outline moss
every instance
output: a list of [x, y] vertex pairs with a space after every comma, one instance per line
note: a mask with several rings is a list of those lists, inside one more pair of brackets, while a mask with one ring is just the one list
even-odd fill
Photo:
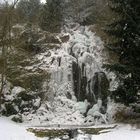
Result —
[[[99, 128], [83, 128], [81, 129], [84, 133], [89, 134], [99, 135], [99, 134], [103, 133], [107, 132], [105, 133], [109, 132], [109, 130], [115, 128], [116, 126], [112, 127], [110, 127], [104, 128], [105, 127]], [[108, 131], [102, 132], [100, 132], [104, 130], [108, 130]]]
[[[16, 43], [13, 49], [15, 50], [10, 52], [9, 51], [8, 58], [8, 65], [6, 73], [7, 73], [7, 77], [8, 81], [9, 81], [15, 86], [20, 86], [26, 89], [30, 89], [34, 91], [40, 89], [42, 85], [41, 85], [44, 79], [49, 79], [49, 74], [47, 73], [42, 72], [44, 71], [36, 70], [35, 72], [31, 72], [33, 71], [32, 69], [30, 70], [25, 69], [25, 67], [30, 66], [34, 66], [32, 65], [38, 64], [38, 61], [34, 59], [33, 54], [33, 53], [27, 51], [21, 48], [24, 46], [17, 44]], [[1, 67], [1, 63], [0, 65]]]
[[26, 89], [33, 90], [31, 91], [36, 91], [41, 90], [42, 86], [42, 83], [45, 81], [43, 80], [50, 79], [50, 74], [48, 73], [27, 73], [29, 72], [21, 73], [23, 72], [19, 70], [18, 72], [18, 70], [16, 71], [17, 70], [13, 71], [11, 75], [9, 75], [8, 80], [15, 86], [20, 86]]
[[136, 113], [131, 111], [129, 112], [127, 112], [125, 108], [121, 110], [120, 110], [117, 112], [116, 113], [114, 116], [114, 119], [116, 123], [120, 123], [131, 124], [140, 124], [140, 113]]
[[0, 73], [2, 73], [3, 69], [3, 63], [4, 61], [2, 57], [0, 55]]
[[35, 134], [35, 136], [40, 137], [49, 137], [50, 138], [61, 137], [68, 134], [67, 131], [67, 129], [60, 129], [62, 130], [56, 129], [51, 129], [53, 130], [45, 129], [37, 129], [29, 128], [27, 131], [31, 132]]
[[23, 121], [21, 116], [14, 116], [11, 120], [18, 123], [22, 123]]
[[[73, 130], [74, 129], [50, 129], [52, 130], [48, 129], [37, 129], [29, 128], [27, 131], [31, 132], [35, 134], [35, 136], [40, 137], [45, 137], [54, 138], [58, 137], [60, 138], [66, 135], [70, 136], [70, 135]], [[81, 128], [80, 131], [81, 129], [84, 133], [88, 134], [92, 134], [97, 135], [102, 133], [106, 133], [110, 131], [109, 130], [115, 128], [116, 126], [112, 127], [104, 128]], [[108, 130], [108, 131], [100, 132], [104, 130]]]

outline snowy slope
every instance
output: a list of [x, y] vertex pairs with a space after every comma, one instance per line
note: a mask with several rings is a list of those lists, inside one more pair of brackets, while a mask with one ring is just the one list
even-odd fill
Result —
[[[129, 125], [123, 126], [125, 125], [120, 126], [112, 130], [108, 133], [103, 133], [99, 135], [91, 135], [85, 134], [87, 135], [80, 134], [73, 140], [113, 140], [139, 140], [140, 138], [140, 130], [138, 129], [133, 128]], [[0, 140], [48, 140], [48, 138], [38, 138], [36, 137], [32, 134], [26, 131], [26, 128], [24, 126], [14, 123], [10, 121], [6, 118], [1, 118], [0, 116]], [[57, 140], [61, 140], [58, 138], [54, 139]]]
[[99, 135], [93, 135], [90, 137], [89, 135], [85, 135], [83, 136], [84, 135], [79, 135], [77, 139], [78, 140], [86, 140], [84, 139], [89, 140], [139, 140], [140, 138], [140, 130], [138, 129], [132, 128], [132, 127], [128, 125], [129, 126], [122, 126], [115, 129], [108, 133], [104, 133]]
[[25, 128], [19, 125], [18, 125], [15, 123], [11, 121], [10, 121], [6, 118], [1, 118], [0, 116], [0, 140], [36, 140], [36, 139], [33, 134], [28, 133]]

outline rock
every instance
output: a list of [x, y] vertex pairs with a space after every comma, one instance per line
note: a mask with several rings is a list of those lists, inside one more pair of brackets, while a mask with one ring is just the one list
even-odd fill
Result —
[[90, 116], [88, 115], [93, 116], [95, 115], [95, 112], [100, 112], [100, 109], [102, 105], [102, 101], [100, 100], [98, 100], [97, 104], [93, 105], [93, 107], [88, 111], [87, 115]]
[[41, 100], [42, 99], [39, 98], [35, 99], [33, 104], [34, 106], [34, 108], [35, 110], [39, 108], [41, 104]]
[[98, 95], [98, 97], [102, 97], [105, 96], [105, 98], [108, 94], [109, 84], [109, 80], [107, 78], [106, 74], [103, 72], [99, 72], [95, 73], [95, 76], [93, 78], [94, 82], [95, 80], [94, 88], [95, 89], [93, 89], [96, 95]]
[[20, 40], [19, 38], [21, 46], [24, 50], [25, 50], [36, 53], [36, 54], [40, 52], [41, 52], [41, 48], [39, 43], [36, 42], [41, 38], [41, 37], [38, 31], [37, 32], [37, 28], [36, 30], [31, 28], [25, 28], [25, 30], [23, 30], [19, 36]]
[[22, 102], [22, 99], [19, 97], [15, 97], [13, 101], [16, 105], [20, 107]]
[[75, 109], [80, 111], [81, 114], [85, 115], [87, 111], [89, 105], [90, 105], [87, 101], [86, 99], [84, 102], [77, 102], [75, 105]]
[[67, 132], [70, 139], [75, 138], [77, 136], [78, 132], [78, 130], [76, 129], [70, 129], [72, 130], [68, 130]]
[[92, 125], [105, 124], [107, 123], [105, 116], [98, 111], [94, 111], [92, 115], [89, 114], [89, 116], [88, 114], [85, 120], [85, 122], [87, 125], [92, 123]]
[[68, 35], [62, 35], [64, 36], [60, 36], [60, 38], [63, 43], [68, 42], [68, 41], [70, 38], [70, 36]]
[[69, 140], [69, 136], [67, 135], [64, 136], [60, 139], [65, 140]]
[[46, 32], [45, 37], [45, 42], [47, 43], [60, 44], [61, 44], [61, 40], [57, 37], [57, 35], [52, 33]]
[[[109, 94], [109, 90], [108, 92], [109, 86], [109, 80], [107, 78], [106, 74], [103, 72], [97, 72], [93, 78], [93, 83], [94, 83], [92, 87], [94, 88], [92, 89], [95, 95], [96, 101], [99, 99], [103, 100], [102, 101], [102, 106], [106, 108], [107, 106], [107, 98]], [[103, 108], [102, 112], [104, 110]]]
[[72, 64], [72, 72], [73, 76], [74, 88], [75, 95], [78, 101], [81, 99], [79, 99], [80, 97], [79, 98], [80, 93], [80, 81], [79, 80], [81, 76], [81, 74], [80, 76], [81, 70], [79, 66], [76, 62], [73, 61]]
[[23, 122], [22, 117], [21, 115], [15, 115], [11, 120], [17, 123], [22, 123]]
[[34, 95], [32, 95], [28, 93], [21, 93], [23, 94], [19, 94], [18, 97], [19, 97], [24, 101], [29, 101], [35, 98]]
[[12, 89], [11, 94], [15, 95], [19, 94], [26, 93], [26, 90], [23, 88], [19, 86], [15, 87]]
[[66, 96], [67, 98], [71, 100], [72, 98], [72, 96], [69, 91], [68, 93], [67, 91]]
[[18, 75], [20, 76], [16, 78], [17, 83], [16, 81], [15, 85], [19, 85], [25, 88], [25, 89], [29, 89], [33, 91], [41, 90], [42, 86], [42, 82], [46, 79], [48, 78], [49, 80], [49, 74], [45, 73], [41, 72], [43, 73], [38, 73], [36, 72], [32, 73], [34, 72], [30, 73], [29, 72], [24, 74]]
[[[28, 93], [27, 92], [24, 88], [17, 86], [19, 87], [14, 87], [11, 92], [12, 95], [15, 95], [15, 100], [13, 100], [17, 103], [21, 101], [21, 100], [28, 101], [34, 99], [34, 95], [32, 95]], [[19, 99], [19, 100], [18, 101], [18, 99]]]
[[4, 115], [8, 116], [13, 115], [18, 113], [15, 107], [15, 104], [14, 104], [10, 102], [6, 103], [5, 102], [5, 107], [6, 111], [5, 111]]
[[60, 45], [58, 44], [44, 44], [46, 45], [43, 44], [44, 51], [46, 49], [50, 49], [48, 50], [53, 49], [60, 49]]

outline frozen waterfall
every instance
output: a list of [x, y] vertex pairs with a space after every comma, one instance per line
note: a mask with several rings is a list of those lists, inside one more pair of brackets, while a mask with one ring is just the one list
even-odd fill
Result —
[[[107, 106], [109, 91], [108, 92], [109, 86], [109, 81], [105, 73], [107, 72], [102, 68], [103, 64], [106, 60], [104, 48], [103, 43], [100, 38], [96, 36], [93, 32], [91, 32], [89, 26], [81, 26], [76, 23], [72, 23], [65, 26], [61, 33], [56, 36], [61, 43], [59, 49], [54, 48], [37, 55], [37, 59], [41, 61], [40, 69], [45, 69], [51, 73], [51, 78], [49, 84], [49, 89], [45, 95], [48, 98], [45, 98], [44, 102], [38, 110], [35, 117], [32, 113], [32, 122], [38, 120], [42, 122], [40, 123], [47, 124], [55, 124], [78, 125], [88, 125], [100, 123], [107, 123]], [[66, 35], [67, 39], [63, 41], [61, 38], [65, 38]], [[50, 55], [48, 57], [48, 51]]]

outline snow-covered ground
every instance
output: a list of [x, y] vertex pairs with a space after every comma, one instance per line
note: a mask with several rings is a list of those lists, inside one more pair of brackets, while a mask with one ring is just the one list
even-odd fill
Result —
[[[99, 135], [91, 135], [85, 134], [87, 135], [80, 134], [74, 139], [72, 140], [140, 140], [140, 129], [135, 129], [137, 128], [132, 127], [129, 125], [120, 125], [113, 129], [107, 133], [103, 133]], [[0, 140], [48, 140], [48, 138], [39, 138], [35, 137], [32, 133], [27, 132], [27, 127], [15, 123], [6, 118], [0, 117]], [[58, 138], [54, 139], [57, 140], [61, 140]]]
[[0, 117], [0, 140], [37, 140], [35, 136], [34, 135], [27, 132], [25, 128], [26, 127], [23, 127], [11, 121], [6, 118]]
[[119, 127], [108, 133], [104, 133], [99, 135], [92, 135], [91, 137], [88, 135], [83, 136], [85, 135], [79, 135], [77, 139], [78, 140], [140, 140], [140, 130], [134, 129], [132, 127], [128, 126], [122, 126], [124, 127]]
[[128, 126], [121, 127], [116, 129], [111, 132], [95, 136], [92, 136], [92, 140], [140, 140], [140, 130], [135, 129], [128, 125]]

